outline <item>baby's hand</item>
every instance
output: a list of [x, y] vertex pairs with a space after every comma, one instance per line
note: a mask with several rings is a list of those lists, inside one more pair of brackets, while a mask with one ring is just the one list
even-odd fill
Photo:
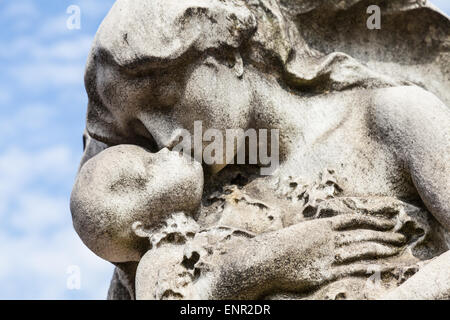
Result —
[[71, 198], [71, 209], [74, 226], [84, 243], [99, 256], [112, 262], [138, 261], [148, 248], [149, 241], [138, 237], [133, 233], [132, 226], [134, 222], [139, 221], [147, 228], [152, 228], [160, 223], [173, 212], [184, 212], [192, 215], [200, 205], [203, 188], [203, 172], [200, 164], [175, 152], [164, 149], [156, 153], [151, 153], [140, 147], [132, 145], [120, 145], [106, 149], [85, 163], [78, 174]]

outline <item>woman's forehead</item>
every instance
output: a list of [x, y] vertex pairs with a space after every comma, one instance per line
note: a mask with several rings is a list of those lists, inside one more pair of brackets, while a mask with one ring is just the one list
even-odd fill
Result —
[[189, 51], [194, 50], [201, 52], [211, 49], [218, 49], [223, 46], [238, 47], [251, 36], [256, 27], [256, 21], [253, 15], [244, 2], [211, 0], [118, 0], [103, 22], [97, 34], [93, 50], [106, 52], [118, 66], [132, 69], [136, 66], [145, 64], [150, 68], [157, 68], [165, 65], [179, 58]]

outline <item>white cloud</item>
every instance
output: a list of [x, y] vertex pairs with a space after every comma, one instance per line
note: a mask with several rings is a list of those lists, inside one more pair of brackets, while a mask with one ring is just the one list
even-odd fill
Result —
[[104, 17], [109, 10], [111, 8], [115, 1], [113, 0], [94, 1], [88, 0], [80, 0], [76, 2], [80, 7], [82, 16], [85, 15], [90, 18], [100, 18]]
[[76, 37], [60, 40], [53, 41], [53, 43], [45, 44], [40, 40], [38, 38], [26, 36], [16, 38], [11, 43], [0, 45], [0, 57], [10, 59], [15, 58], [19, 55], [24, 58], [33, 59], [40, 61], [65, 60], [85, 60], [89, 51], [93, 38], [91, 35], [81, 34]]
[[23, 1], [9, 1], [9, 2], [4, 9], [2, 9], [0, 16], [4, 19], [17, 19], [15, 18], [26, 19], [31, 17], [35, 17], [39, 15], [39, 11], [38, 10], [32, 1], [27, 1], [21, 0]]
[[17, 195], [17, 208], [10, 211], [9, 225], [19, 232], [26, 232], [28, 236], [38, 233], [44, 233], [52, 228], [64, 226], [67, 221], [67, 214], [69, 210], [68, 199], [65, 197], [59, 197], [51, 196], [47, 194], [39, 192], [29, 192], [27, 193]]
[[32, 1], [27, 1], [24, 0], [20, 1], [8, 1], [4, 8], [0, 9], [0, 21], [7, 23], [10, 30], [15, 31], [23, 31], [32, 28], [35, 24], [40, 15], [39, 11], [35, 5]]
[[[30, 90], [37, 91], [47, 88], [61, 88], [75, 85], [79, 87], [83, 85], [85, 63], [93, 38], [91, 35], [82, 34], [76, 37], [67, 39], [53, 41], [47, 44], [37, 38], [27, 36], [19, 37], [7, 45], [0, 44], [0, 58], [14, 60], [13, 64], [5, 66], [3, 72], [10, 75], [17, 83]], [[0, 91], [0, 104], [2, 101], [2, 95]], [[18, 57], [20, 57], [20, 63], [16, 62]]]
[[77, 166], [78, 159], [76, 159], [70, 149], [65, 146], [52, 146], [33, 153], [22, 149], [18, 147], [10, 147], [0, 155], [0, 217], [4, 218], [6, 214], [10, 213], [9, 206], [22, 196], [31, 189], [36, 188], [36, 182], [51, 184], [59, 182], [70, 183], [73, 181]]
[[0, 44], [0, 58], [13, 58], [28, 52], [29, 49], [34, 47], [36, 41], [33, 37], [27, 36], [22, 36], [6, 43], [6, 40], [2, 40], [5, 42]]
[[39, 46], [34, 54], [35, 58], [60, 59], [70, 60], [85, 59], [90, 49], [93, 39], [93, 37], [85, 35], [83, 35], [76, 38], [69, 40], [60, 41], [45, 47], [45, 48]]
[[[69, 205], [70, 188], [74, 180], [80, 156], [79, 144], [73, 147], [67, 144], [75, 134], [78, 140], [82, 132], [61, 131], [61, 126], [75, 126], [73, 117], [63, 114], [78, 107], [81, 115], [86, 111], [78, 104], [85, 103], [85, 93], [82, 89], [85, 62], [95, 31], [93, 27], [105, 14], [114, 1], [75, 0], [69, 4], [79, 2], [82, 12], [82, 30], [71, 31], [66, 28], [67, 15], [64, 9], [50, 16], [43, 10], [53, 5], [48, 1], [14, 0], [0, 1], [0, 18], [5, 24], [7, 34], [11, 36], [0, 40], [1, 77], [6, 81], [0, 89], [0, 104], [8, 105], [0, 113], [0, 299], [105, 299], [113, 268], [111, 264], [102, 260], [85, 247], [73, 229]], [[75, 264], [81, 268], [82, 283], [81, 291], [69, 291], [66, 286], [67, 267]], [[61, 132], [70, 138], [56, 137]]]
[[[19, 107], [15, 113], [6, 117], [0, 118], [0, 143], [17, 136], [25, 132], [34, 131], [41, 129], [50, 124], [53, 114], [49, 107], [38, 103], [36, 104], [30, 104]], [[0, 90], [0, 101], [2, 100]], [[10, 100], [10, 97], [5, 97], [9, 100]]]
[[[113, 265], [97, 257], [84, 246], [72, 229], [66, 228], [51, 236], [45, 234], [29, 235], [18, 237], [0, 234], [0, 259], [2, 263], [0, 267], [0, 281], [2, 285], [0, 289], [0, 299], [64, 299], [82, 297], [89, 299], [105, 299], [112, 274]], [[81, 291], [69, 291], [66, 284], [68, 276], [67, 268], [72, 265], [79, 266], [81, 273]]]
[[[10, 147], [0, 155], [0, 204], [4, 205], [0, 209], [0, 256], [0, 299], [63, 299], [72, 298], [105, 299], [112, 272], [112, 265], [100, 259], [84, 246], [72, 227], [68, 194], [60, 194], [53, 189], [48, 190], [44, 187], [56, 181], [58, 185], [72, 184], [78, 160], [67, 146], [52, 146], [34, 152], [16, 147]], [[78, 265], [82, 273], [82, 287], [80, 291], [71, 291], [66, 288], [67, 268], [71, 265]]]
[[68, 29], [66, 24], [68, 17], [67, 15], [59, 15], [51, 18], [47, 18], [37, 32], [37, 36], [44, 38], [49, 38], [62, 35], [71, 36], [72, 31]]
[[430, 2], [436, 6], [448, 15], [450, 15], [450, 1], [448, 0], [431, 0]]
[[83, 85], [84, 73], [84, 64], [80, 63], [66, 63], [54, 62], [56, 63], [46, 62], [48, 63], [35, 64], [31, 63], [22, 65], [16, 68], [9, 69], [11, 76], [22, 85], [27, 88], [33, 90], [38, 90], [50, 87], [53, 89], [71, 85]]
[[[99, 20], [104, 18], [116, 0], [104, 0], [100, 1], [88, 0], [74, 0], [72, 4], [80, 6], [81, 20], [81, 29], [83, 29], [86, 23]], [[37, 33], [40, 37], [47, 38], [64, 35], [69, 36], [79, 30], [68, 30], [66, 23], [69, 16], [66, 12], [62, 12], [60, 15], [52, 17], [46, 20]]]
[[0, 87], [0, 105], [4, 104], [5, 105], [9, 103], [11, 101], [12, 97], [12, 96], [8, 89], [4, 88], [5, 87]]

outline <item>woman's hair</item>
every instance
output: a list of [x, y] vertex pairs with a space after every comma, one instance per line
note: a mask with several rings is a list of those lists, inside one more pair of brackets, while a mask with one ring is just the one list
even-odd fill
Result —
[[[248, 52], [247, 61], [265, 71], [269, 67], [273, 73], [278, 74], [285, 85], [291, 89], [302, 91], [322, 92], [326, 91], [343, 90], [355, 87], [370, 88], [376, 88], [394, 86], [408, 83], [399, 82], [371, 70], [348, 55], [340, 52], [335, 52], [327, 55], [309, 47], [307, 43], [300, 33], [295, 21], [298, 13], [314, 9], [325, 2], [331, 7], [336, 6], [339, 1], [281, 0], [258, 0], [254, 1], [248, 0], [246, 5], [255, 17], [257, 22], [257, 28], [247, 44]], [[346, 1], [347, 6], [361, 0]]]
[[277, 77], [284, 87], [295, 91], [320, 92], [359, 87], [371, 88], [398, 85], [394, 80], [376, 73], [361, 64], [346, 54], [337, 52], [327, 55], [311, 49], [301, 35], [290, 11], [290, 3], [297, 5], [305, 0], [117, 0], [110, 12], [103, 22], [96, 36], [87, 64], [85, 81], [89, 99], [87, 130], [91, 136], [101, 141], [104, 136], [117, 136], [115, 118], [99, 95], [98, 88], [99, 70], [108, 65], [113, 66], [125, 77], [143, 77], [157, 73], [172, 66], [183, 68], [193, 60], [202, 55], [206, 54], [230, 56], [230, 52], [239, 57], [244, 67], [250, 65], [262, 72]]
[[169, 66], [189, 57], [194, 57], [205, 52], [226, 52], [230, 49], [239, 50], [244, 59], [244, 64], [251, 64], [266, 72], [277, 74], [292, 88], [310, 90], [316, 87], [321, 89], [342, 90], [351, 86], [376, 87], [396, 84], [393, 80], [373, 72], [344, 53], [336, 53], [325, 55], [309, 47], [296, 26], [292, 12], [311, 7], [311, 1], [298, 0], [134, 0], [118, 0], [101, 26], [96, 38], [92, 55], [100, 55], [129, 72], [139, 73]]

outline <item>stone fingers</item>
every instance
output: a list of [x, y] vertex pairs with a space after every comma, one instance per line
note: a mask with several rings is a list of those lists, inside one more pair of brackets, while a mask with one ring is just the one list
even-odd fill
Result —
[[347, 265], [341, 265], [333, 267], [332, 276], [331, 280], [335, 280], [339, 278], [347, 277], [352, 276], [367, 276], [371, 274], [376, 271], [381, 273], [380, 274], [391, 271], [393, 268], [392, 266], [388, 266], [374, 265], [359, 263]]
[[399, 246], [404, 245], [407, 239], [403, 234], [390, 232], [377, 231], [362, 229], [360, 230], [355, 230], [339, 232], [336, 236], [336, 246], [340, 247], [354, 243], [364, 242], [369, 241]]
[[370, 229], [374, 230], [383, 231], [391, 230], [395, 225], [395, 221], [383, 218], [366, 216], [358, 214], [352, 214], [339, 216], [337, 220], [333, 221], [332, 228], [337, 231], [342, 231], [356, 229]]
[[373, 242], [363, 242], [359, 243], [356, 243], [343, 247], [336, 249], [335, 256], [335, 264], [343, 264], [350, 263], [356, 261], [384, 258], [396, 255], [402, 250], [402, 248], [396, 247], [391, 246]]

